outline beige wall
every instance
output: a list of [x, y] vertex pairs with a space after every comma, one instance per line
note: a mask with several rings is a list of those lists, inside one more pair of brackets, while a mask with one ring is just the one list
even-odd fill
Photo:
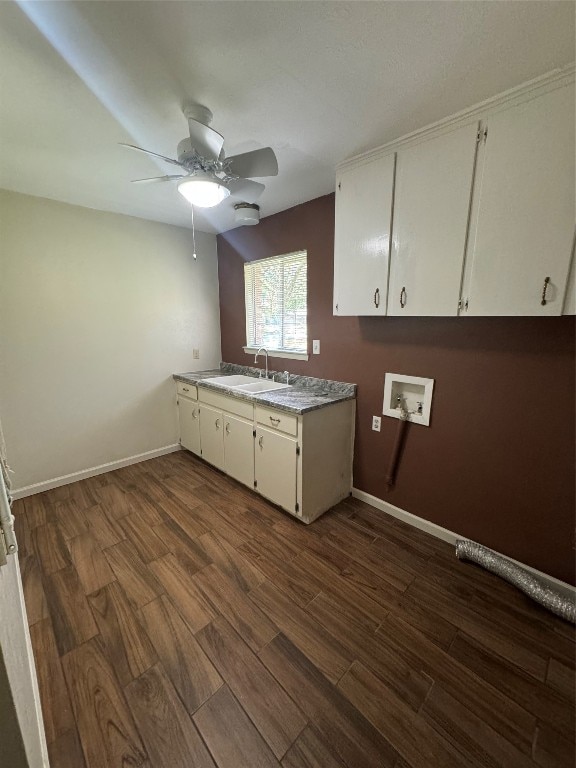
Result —
[[[221, 361], [216, 248], [214, 235], [196, 233], [198, 260], [193, 260], [191, 230], [115, 214], [111, 214], [0, 190], [0, 412], [16, 489], [177, 443], [177, 427], [172, 372], [213, 367]], [[200, 348], [200, 360], [193, 360], [192, 348]]]

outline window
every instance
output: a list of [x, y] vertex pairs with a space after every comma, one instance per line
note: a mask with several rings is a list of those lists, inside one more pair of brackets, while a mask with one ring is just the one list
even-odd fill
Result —
[[246, 263], [244, 267], [245, 285], [247, 351], [263, 346], [270, 351], [281, 351], [290, 355], [307, 355], [307, 254], [305, 250], [293, 253]]

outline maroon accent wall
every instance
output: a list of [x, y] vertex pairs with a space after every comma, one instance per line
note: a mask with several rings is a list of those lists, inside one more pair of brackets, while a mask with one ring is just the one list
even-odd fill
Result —
[[[263, 219], [258, 226], [238, 228], [218, 236], [218, 251], [223, 361], [249, 365], [252, 361], [242, 350], [245, 340], [243, 262], [303, 249], [308, 251], [309, 349], [313, 338], [321, 339], [321, 354], [306, 362], [271, 358], [271, 368], [358, 384], [354, 483], [355, 487], [565, 581], [575, 583], [575, 318], [339, 318], [332, 315], [334, 196], [329, 195]], [[371, 417], [382, 412], [384, 375], [386, 371], [435, 378], [431, 426], [409, 425], [394, 489], [387, 493], [385, 479], [398, 421], [382, 416], [382, 433], [371, 431]]]

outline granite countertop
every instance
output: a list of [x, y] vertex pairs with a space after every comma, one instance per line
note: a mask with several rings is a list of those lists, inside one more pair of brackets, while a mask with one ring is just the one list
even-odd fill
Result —
[[173, 379], [196, 385], [200, 381], [204, 378], [211, 378], [223, 375], [221, 369], [212, 369], [203, 371], [174, 374]]
[[[216, 391], [258, 404], [297, 414], [301, 414], [347, 400], [356, 399], [356, 385], [352, 384], [290, 374], [289, 380], [290, 388], [260, 393], [249, 393], [239, 391], [233, 387], [212, 384], [203, 380], [218, 376], [240, 374], [252, 376], [257, 380], [261, 371], [260, 369], [226, 363], [221, 363], [220, 369], [174, 374], [173, 379]], [[269, 371], [269, 377], [279, 372]], [[280, 380], [283, 380], [284, 374], [280, 374]]]

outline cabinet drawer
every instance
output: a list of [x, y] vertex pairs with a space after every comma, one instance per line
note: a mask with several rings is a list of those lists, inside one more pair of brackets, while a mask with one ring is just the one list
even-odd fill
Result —
[[177, 394], [186, 397], [197, 401], [197, 389], [196, 385], [185, 383], [181, 381], [177, 381]]
[[255, 406], [256, 421], [266, 427], [280, 431], [294, 436], [298, 436], [298, 417], [282, 411], [275, 410], [260, 406]]
[[200, 389], [199, 397], [200, 402], [229, 413], [251, 420], [253, 420], [253, 404], [249, 402], [206, 389]]

